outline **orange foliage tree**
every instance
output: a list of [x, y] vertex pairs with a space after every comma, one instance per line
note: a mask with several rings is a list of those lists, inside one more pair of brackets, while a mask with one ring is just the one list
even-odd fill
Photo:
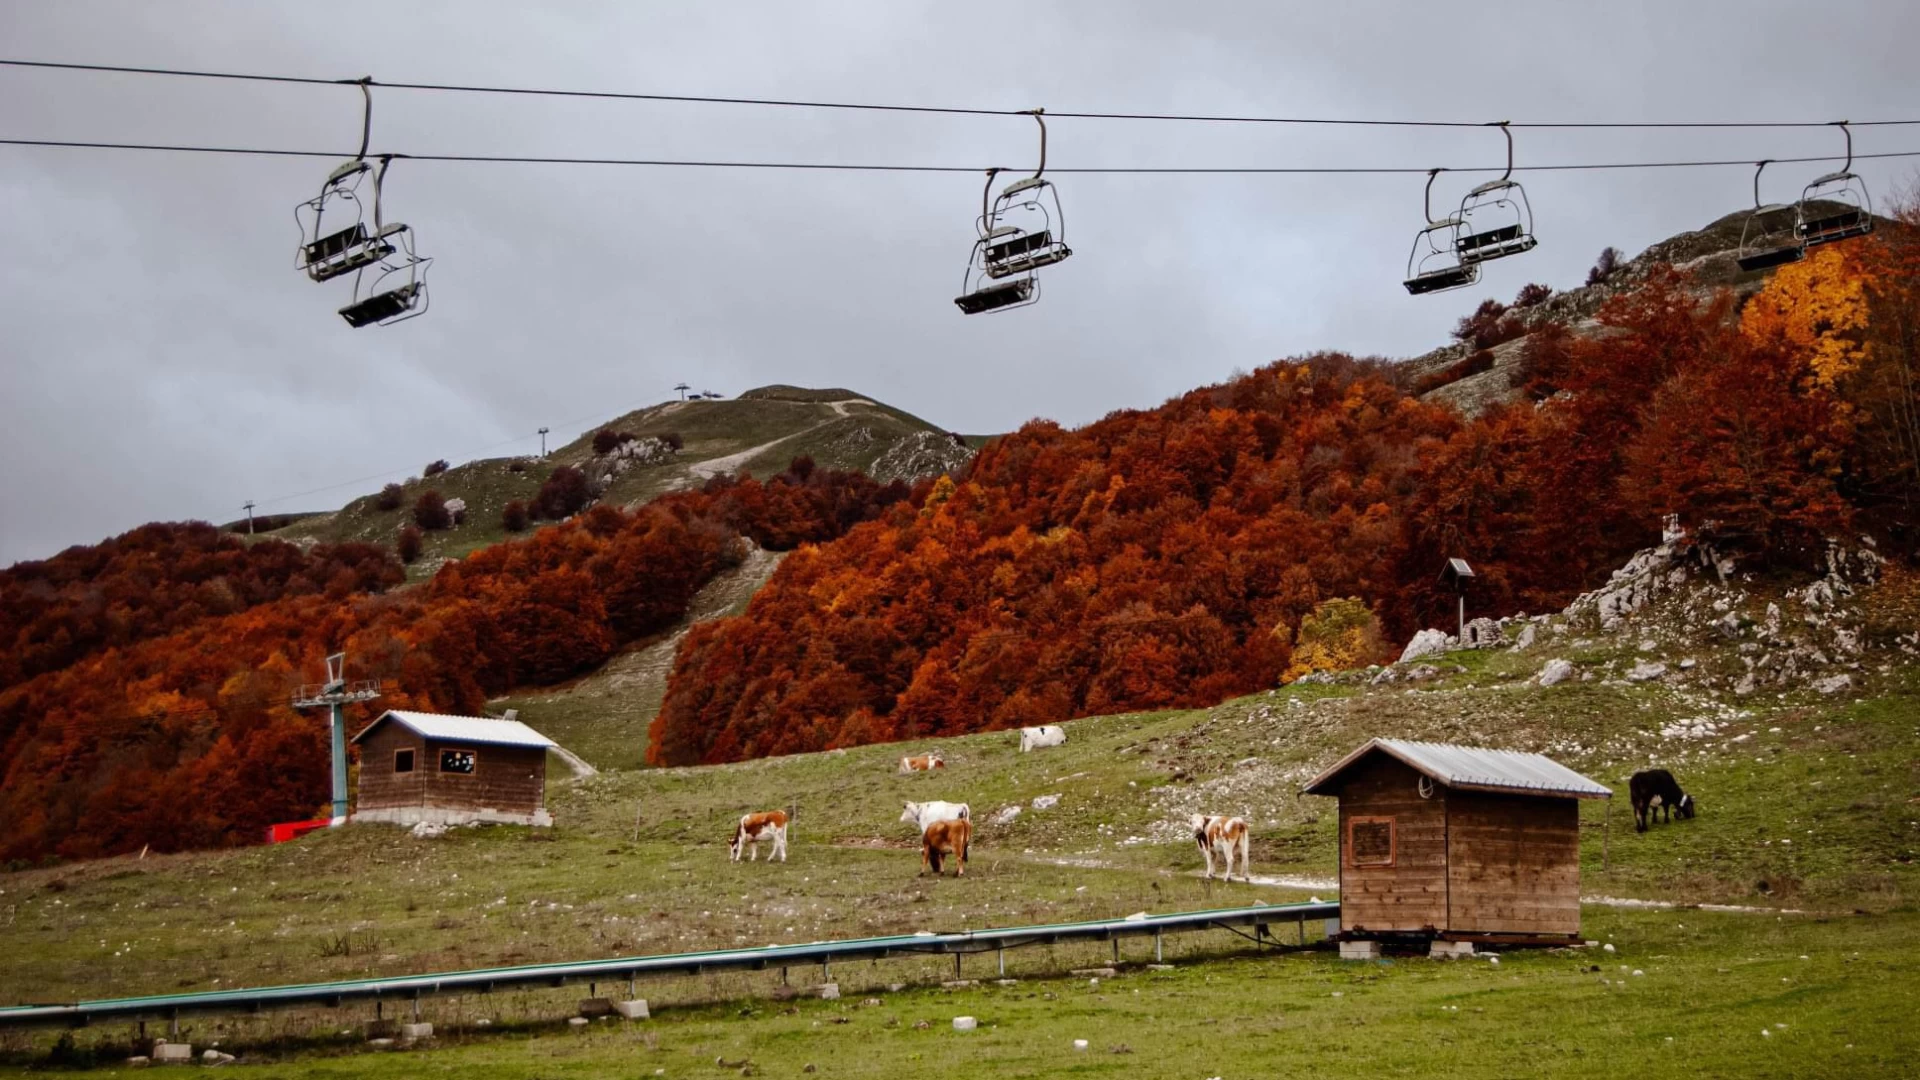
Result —
[[[766, 547], [785, 546], [794, 536], [824, 541], [906, 497], [908, 489], [829, 470], [808, 470], [807, 476], [717, 481], [707, 491], [669, 496], [632, 513], [599, 506], [574, 520], [450, 563], [421, 588], [391, 595], [313, 590], [190, 622], [118, 647], [95, 649], [63, 667], [38, 673], [0, 692], [0, 821], [0, 862], [56, 855], [84, 858], [151, 845], [157, 850], [253, 842], [264, 824], [308, 815], [325, 794], [328, 770], [324, 722], [290, 711], [288, 692], [330, 652], [346, 649], [357, 674], [387, 682], [381, 706], [479, 712], [489, 696], [577, 675], [598, 666], [622, 644], [672, 626], [701, 586], [744, 554], [743, 534]], [[398, 568], [383, 558], [380, 583], [398, 578]]]

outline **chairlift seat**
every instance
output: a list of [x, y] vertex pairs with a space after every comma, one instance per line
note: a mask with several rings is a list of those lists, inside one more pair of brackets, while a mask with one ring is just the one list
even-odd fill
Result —
[[353, 225], [317, 239], [304, 247], [305, 257], [309, 265], [340, 257], [353, 248], [367, 243], [368, 237], [364, 224], [355, 221]]
[[1499, 190], [1517, 188], [1517, 182], [1503, 178], [1485, 182], [1471, 189], [1467, 194], [1466, 198], [1470, 199]]
[[984, 254], [984, 266], [988, 276], [997, 279], [1047, 266], [1062, 261], [1072, 254], [1070, 249], [1052, 238], [1049, 231], [1043, 230], [1033, 233], [1024, 233], [998, 244], [987, 245]]
[[414, 282], [397, 288], [373, 294], [338, 311], [351, 328], [359, 328], [388, 321], [413, 310], [424, 289], [422, 283]]
[[1029, 177], [1010, 184], [1001, 192], [1000, 198], [1004, 198], [1044, 186], [1047, 182], [1038, 177]]
[[383, 230], [379, 235], [370, 237], [362, 224], [356, 223], [348, 228], [321, 238], [303, 249], [305, 265], [309, 277], [316, 282], [323, 282], [378, 262], [394, 253], [395, 247], [384, 239], [392, 230]]
[[1530, 250], [1538, 244], [1534, 237], [1526, 233], [1521, 225], [1514, 224], [1460, 237], [1456, 242], [1456, 249], [1462, 262], [1475, 263], [1522, 253]]
[[1478, 266], [1470, 263], [1445, 267], [1416, 275], [1403, 283], [1410, 295], [1419, 295], [1472, 285], [1478, 278]]
[[1813, 246], [1868, 234], [1872, 231], [1872, 218], [1860, 210], [1852, 209], [1801, 223], [1797, 232], [1804, 243]]
[[990, 240], [998, 237], [1016, 234], [1022, 231], [1019, 227], [1012, 225], [1000, 225], [989, 230], [986, 234], [985, 238]]
[[1030, 278], [1022, 278], [1012, 281], [987, 285], [973, 292], [957, 297], [954, 302], [964, 314], [985, 313], [1031, 302], [1034, 298], [1034, 280]]
[[1790, 245], [1784, 247], [1758, 251], [1738, 258], [1737, 263], [1742, 271], [1752, 271], [1771, 268], [1798, 261], [1804, 257], [1804, 248], [1798, 245]]

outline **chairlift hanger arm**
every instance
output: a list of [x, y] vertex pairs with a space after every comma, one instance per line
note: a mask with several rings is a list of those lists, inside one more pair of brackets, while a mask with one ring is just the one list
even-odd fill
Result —
[[1513, 138], [1511, 134], [1511, 122], [1505, 120], [1491, 123], [1487, 126], [1498, 126], [1506, 137], [1507, 151], [1506, 167], [1500, 179], [1503, 182], [1510, 179], [1513, 168]]
[[371, 76], [364, 76], [356, 80], [349, 80], [361, 88], [363, 95], [363, 125], [362, 136], [356, 160], [365, 160], [370, 142], [371, 118], [372, 105], [370, 90], [373, 80]]
[[1851, 172], [1851, 166], [1853, 155], [1849, 122], [1845, 120], [1833, 122], [1833, 126], [1838, 126], [1845, 137], [1846, 153], [1846, 160], [1841, 172]]
[[1047, 132], [1043, 117], [1044, 108], [1036, 108], [1028, 112], [1039, 126], [1040, 136], [1040, 152], [1038, 166], [1032, 178], [1037, 180], [1041, 178], [1045, 171], [1047, 151]]
[[1762, 159], [1756, 163], [1756, 169], [1753, 182], [1754, 199], [1755, 209], [1760, 210], [1763, 205], [1761, 199], [1759, 184], [1761, 174], [1767, 164], [1771, 163], [1772, 159]]
[[1443, 168], [1434, 168], [1429, 170], [1424, 199], [1424, 214], [1429, 225], [1435, 225], [1440, 224], [1431, 216], [1431, 189], [1440, 172], [1447, 171]]

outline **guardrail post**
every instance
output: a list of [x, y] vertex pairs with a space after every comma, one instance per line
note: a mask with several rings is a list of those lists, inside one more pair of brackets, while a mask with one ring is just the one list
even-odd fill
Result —
[[996, 949], [998, 965], [998, 974], [1003, 978], [1006, 972], [1005, 965], [1004, 947]]
[[1163, 962], [1162, 943], [1162, 931], [1156, 927], [1154, 934], [1155, 954], [1155, 960], [1157, 964]]
[[1117, 936], [1112, 939], [1112, 956], [1114, 964], [1118, 964], [1120, 958], [1119, 941]]
[[961, 954], [957, 951], [953, 954], [954, 958], [954, 967], [955, 969], [954, 976], [957, 981], [962, 977], [961, 962]]

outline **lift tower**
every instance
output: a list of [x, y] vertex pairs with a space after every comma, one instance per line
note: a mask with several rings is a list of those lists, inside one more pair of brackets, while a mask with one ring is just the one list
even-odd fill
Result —
[[332, 808], [330, 826], [338, 826], [345, 823], [348, 806], [346, 744], [344, 708], [346, 704], [373, 700], [380, 696], [379, 680], [366, 680], [350, 683], [344, 677], [345, 655], [344, 651], [326, 657], [326, 683], [302, 685], [293, 695], [292, 706], [295, 710], [329, 709], [331, 725], [331, 766]]

